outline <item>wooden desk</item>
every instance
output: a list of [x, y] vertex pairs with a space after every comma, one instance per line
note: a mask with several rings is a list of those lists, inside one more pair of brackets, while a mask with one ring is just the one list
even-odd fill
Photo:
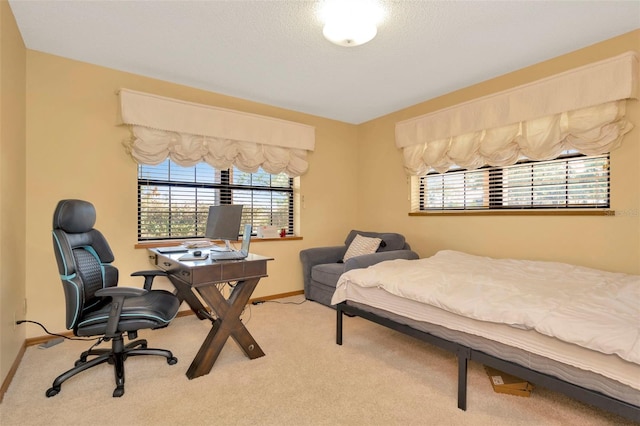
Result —
[[[273, 258], [250, 254], [245, 260], [215, 261], [209, 259], [198, 261], [183, 261], [177, 260], [184, 254], [163, 254], [154, 249], [149, 249], [150, 261], [154, 266], [167, 272], [170, 280], [176, 289], [176, 296], [185, 301], [200, 319], [208, 319], [212, 321], [212, 327], [186, 373], [188, 378], [192, 379], [209, 373], [229, 336], [233, 338], [249, 358], [253, 359], [264, 356], [264, 352], [250, 334], [239, 318], [251, 295], [261, 278], [267, 276], [267, 262]], [[228, 299], [225, 298], [217, 284], [235, 282]], [[198, 293], [211, 310], [206, 309], [194, 292]]]

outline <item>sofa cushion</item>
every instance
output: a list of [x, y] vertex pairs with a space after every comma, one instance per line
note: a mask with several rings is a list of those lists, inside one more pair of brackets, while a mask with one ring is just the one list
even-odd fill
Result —
[[335, 288], [339, 278], [344, 272], [344, 263], [330, 263], [328, 264], [323, 264], [317, 265], [312, 267], [311, 272], [311, 276], [312, 280]]
[[380, 246], [377, 251], [379, 252], [399, 250], [405, 249], [405, 245], [406, 243], [405, 238], [402, 234], [394, 233], [383, 233], [352, 230], [348, 235], [345, 241], [345, 244], [348, 248], [353, 240], [358, 234], [367, 237], [374, 237], [382, 239]]

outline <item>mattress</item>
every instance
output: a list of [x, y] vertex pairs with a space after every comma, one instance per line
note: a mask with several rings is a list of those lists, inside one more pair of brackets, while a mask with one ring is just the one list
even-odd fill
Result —
[[382, 262], [364, 269], [353, 269], [343, 274], [338, 281], [332, 303], [336, 303], [344, 286], [379, 287], [393, 294], [437, 307], [460, 316], [537, 332], [550, 337], [606, 354], [614, 354], [627, 361], [640, 364], [640, 276], [609, 272], [565, 263], [508, 259], [496, 259], [449, 250], [442, 250], [431, 257], [412, 261], [398, 260]]
[[390, 319], [396, 322], [484, 352], [488, 354], [561, 379], [635, 405], [640, 407], [640, 365], [626, 361], [613, 354], [605, 354], [555, 339], [532, 330], [519, 329], [504, 324], [490, 323], [461, 316], [433, 306], [394, 295], [380, 288], [351, 285], [342, 289], [341, 301]]

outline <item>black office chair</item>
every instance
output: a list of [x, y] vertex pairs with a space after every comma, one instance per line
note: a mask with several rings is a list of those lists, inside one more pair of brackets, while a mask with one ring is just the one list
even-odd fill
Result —
[[[168, 364], [173, 365], [178, 361], [169, 350], [147, 348], [147, 342], [143, 339], [133, 341], [125, 345], [123, 336], [126, 332], [130, 340], [137, 339], [137, 330], [165, 328], [177, 314], [180, 303], [177, 297], [165, 290], [150, 290], [154, 277], [167, 274], [158, 270], [136, 272], [131, 275], [145, 277], [144, 288], [118, 287], [118, 270], [110, 263], [114, 261], [113, 253], [100, 231], [93, 229], [96, 219], [95, 208], [90, 202], [79, 200], [62, 200], [57, 205], [53, 218], [53, 245], [66, 299], [66, 326], [77, 336], [101, 336], [96, 344], [81, 354], [74, 367], [57, 377], [46, 393], [46, 397], [52, 397], [60, 391], [62, 383], [79, 373], [97, 365], [107, 362], [114, 365], [116, 386], [112, 396], [119, 397], [124, 394], [124, 362], [127, 357], [141, 355], [156, 355], [166, 357]], [[93, 349], [98, 343], [112, 340], [112, 349]]]

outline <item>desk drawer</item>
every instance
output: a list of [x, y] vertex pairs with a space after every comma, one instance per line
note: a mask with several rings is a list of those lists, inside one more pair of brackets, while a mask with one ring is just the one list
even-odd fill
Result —
[[263, 277], [267, 275], [266, 268], [266, 261], [232, 261], [228, 262], [214, 262], [213, 264], [202, 267], [192, 269], [191, 284], [195, 286], [202, 283], [213, 282], [220, 282], [235, 281], [258, 277]]
[[236, 281], [267, 276], [267, 258], [258, 260], [236, 261], [221, 261], [217, 262], [209, 260], [192, 264], [194, 262], [181, 262], [161, 254], [155, 253], [149, 256], [151, 262], [154, 266], [175, 276], [185, 283], [193, 286], [206, 285], [211, 283], [220, 282]]
[[178, 261], [172, 259], [168, 257], [159, 255], [150, 256], [150, 260], [152, 264], [158, 268], [167, 272], [167, 273], [175, 275], [180, 278], [184, 281], [190, 284], [192, 283], [192, 270], [188, 267]]
[[167, 272], [171, 272], [176, 271], [179, 267], [179, 263], [173, 260], [168, 257], [157, 255], [153, 256], [150, 256], [150, 260], [152, 264], [162, 270]]

